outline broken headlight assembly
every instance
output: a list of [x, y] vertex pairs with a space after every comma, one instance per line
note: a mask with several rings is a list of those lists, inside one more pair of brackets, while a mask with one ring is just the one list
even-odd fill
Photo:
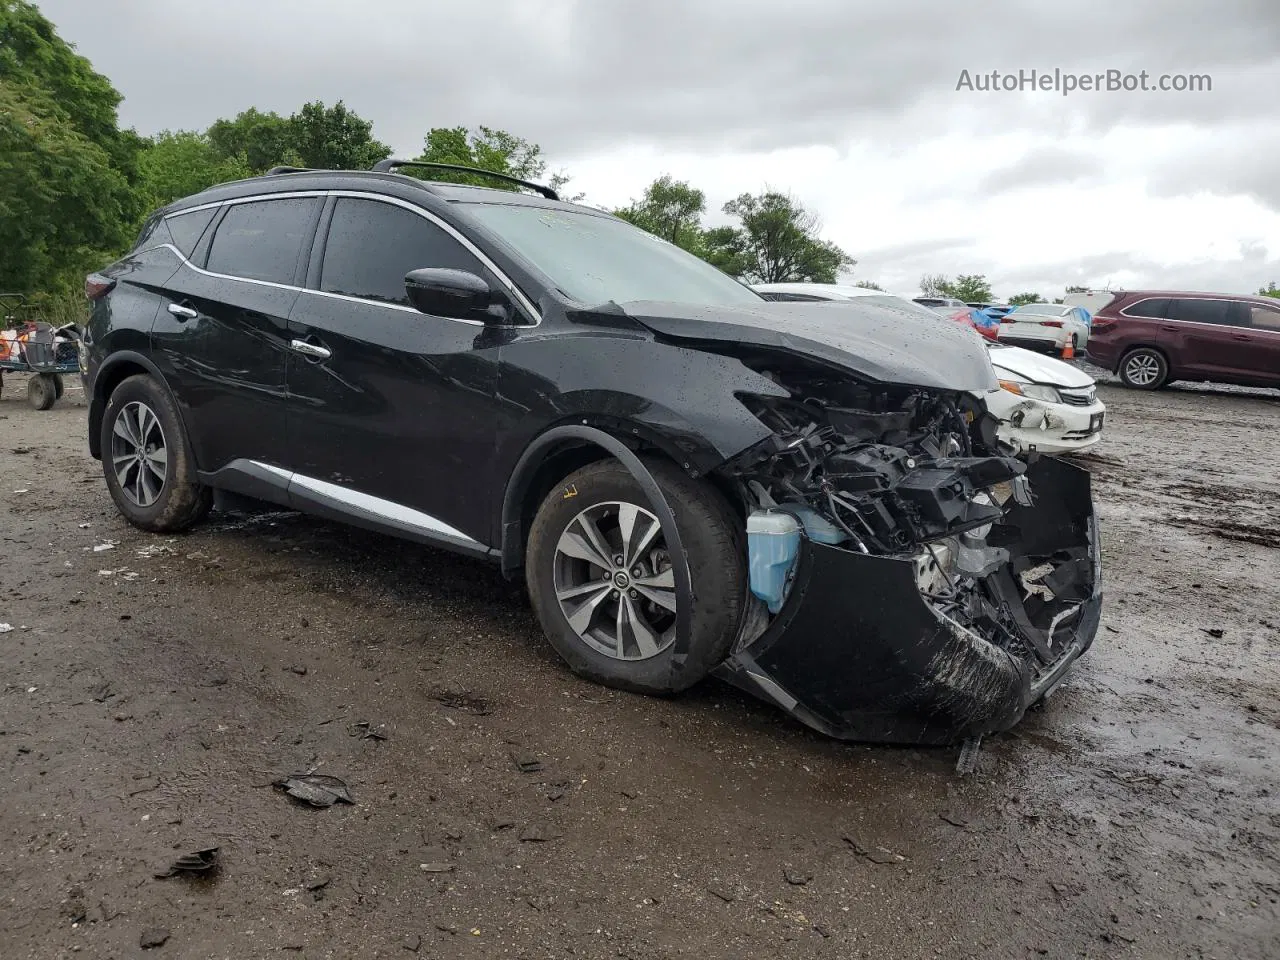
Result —
[[1013, 379], [1003, 379], [998, 381], [1001, 388], [1016, 395], [1052, 403], [1061, 403], [1062, 399], [1058, 390], [1051, 386]]

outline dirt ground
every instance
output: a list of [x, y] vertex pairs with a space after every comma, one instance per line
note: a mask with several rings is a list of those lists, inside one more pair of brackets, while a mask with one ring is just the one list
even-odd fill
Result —
[[[7, 377], [0, 400], [0, 620], [13, 628], [0, 634], [0, 957], [471, 957], [586, 958], [1280, 957], [1280, 394], [1183, 388], [1147, 395], [1106, 386], [1107, 438], [1091, 461], [1104, 529], [1106, 594], [1103, 630], [1069, 682], [1014, 732], [985, 742], [976, 774], [958, 777], [955, 751], [852, 746], [829, 741], [715, 681], [671, 702], [613, 693], [573, 678], [551, 654], [520, 591], [483, 564], [289, 513], [220, 516], [183, 538], [156, 538], [124, 525], [85, 446], [85, 403], [75, 384], [49, 413], [27, 407], [20, 377]], [[271, 786], [273, 779], [310, 769], [344, 778], [356, 803], [305, 809]], [[218, 845], [218, 870], [204, 879], [153, 876], [180, 853]]]

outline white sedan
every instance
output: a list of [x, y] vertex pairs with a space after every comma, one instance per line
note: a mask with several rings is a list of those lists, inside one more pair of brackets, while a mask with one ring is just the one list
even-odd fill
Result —
[[1084, 353], [1090, 330], [1090, 316], [1083, 307], [1048, 303], [1034, 303], [1019, 306], [1001, 318], [998, 339], [1011, 345], [1036, 350], [1061, 353], [1070, 342], [1074, 352]]
[[[984, 339], [1001, 387], [983, 396], [989, 411], [1001, 420], [999, 435], [1016, 447], [1021, 456], [1034, 449], [1043, 455], [1077, 452], [1094, 447], [1101, 439], [1106, 406], [1096, 397], [1096, 382], [1078, 367], [1044, 354]], [[844, 301], [873, 297], [914, 309], [937, 314], [912, 301], [875, 290], [837, 284], [781, 283], [753, 285], [753, 289], [766, 299], [788, 301]]]

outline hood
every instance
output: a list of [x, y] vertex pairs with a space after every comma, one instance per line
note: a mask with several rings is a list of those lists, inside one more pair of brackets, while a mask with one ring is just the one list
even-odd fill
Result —
[[1032, 382], [1067, 388], [1080, 388], [1093, 385], [1095, 380], [1076, 366], [1043, 354], [1013, 346], [991, 346], [990, 358], [998, 373], [1003, 369], [1020, 379]]
[[662, 337], [689, 342], [734, 344], [775, 349], [823, 361], [878, 382], [954, 391], [985, 392], [999, 388], [981, 336], [966, 326], [946, 323], [926, 314], [888, 304], [853, 300], [834, 302], [761, 302], [757, 305], [709, 306], [636, 300], [615, 305], [625, 314]]

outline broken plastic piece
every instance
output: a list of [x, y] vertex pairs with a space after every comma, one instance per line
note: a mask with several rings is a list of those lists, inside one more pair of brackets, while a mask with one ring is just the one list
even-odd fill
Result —
[[219, 847], [215, 846], [184, 854], [174, 861], [167, 870], [154, 873], [155, 877], [161, 879], [170, 877], [183, 873], [203, 873], [211, 870], [218, 864], [216, 859]]
[[355, 804], [344, 781], [336, 777], [326, 775], [299, 773], [274, 781], [273, 786], [283, 790], [291, 796], [312, 806], [322, 808], [329, 807], [338, 802]]
[[964, 740], [961, 747], [956, 769], [959, 774], [963, 776], [975, 772], [977, 768], [982, 738], [978, 736]]

